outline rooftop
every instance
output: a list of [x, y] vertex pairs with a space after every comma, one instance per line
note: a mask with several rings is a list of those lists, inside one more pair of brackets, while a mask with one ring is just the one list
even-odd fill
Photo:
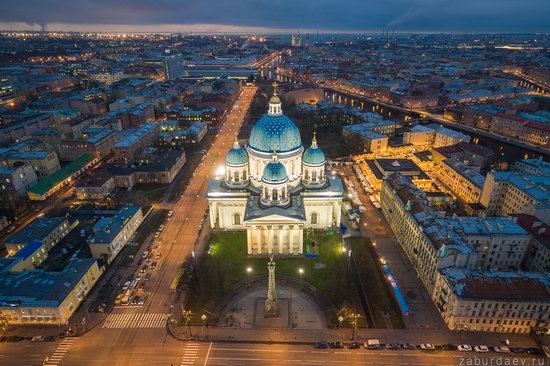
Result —
[[133, 145], [142, 138], [148, 133], [156, 128], [158, 124], [150, 123], [144, 123], [140, 127], [125, 135], [118, 143], [113, 146], [116, 148], [125, 148], [129, 147]]
[[11, 272], [5, 269], [0, 276], [0, 306], [13, 307], [57, 307], [62, 303], [89, 269], [96, 264], [96, 260], [91, 258], [73, 260], [61, 271], [47, 271], [36, 269], [19, 272]]
[[141, 206], [132, 206], [128, 205], [123, 207], [112, 217], [103, 217], [94, 225], [93, 230], [95, 234], [93, 236], [89, 241], [90, 245], [98, 244], [111, 243], [127, 223], [141, 208]]
[[485, 182], [485, 177], [475, 170], [471, 168], [466, 164], [453, 158], [446, 159], [441, 163], [443, 163], [452, 169], [457, 173], [479, 188], [482, 189]]
[[52, 231], [68, 219], [64, 217], [53, 217], [43, 216], [37, 218], [18, 232], [9, 237], [6, 241], [7, 244], [27, 244], [35, 240], [41, 241], [45, 239]]

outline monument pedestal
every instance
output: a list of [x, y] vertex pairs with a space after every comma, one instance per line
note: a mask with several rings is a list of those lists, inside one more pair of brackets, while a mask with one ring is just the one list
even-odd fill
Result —
[[263, 298], [256, 298], [255, 304], [255, 308], [253, 325], [257, 327], [287, 328], [291, 326], [290, 319], [290, 305], [291, 303], [289, 299], [278, 299], [278, 317], [265, 317], [265, 307], [266, 297]]

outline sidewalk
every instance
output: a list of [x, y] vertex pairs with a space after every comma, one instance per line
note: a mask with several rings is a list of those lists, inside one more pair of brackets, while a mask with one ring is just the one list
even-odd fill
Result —
[[[171, 322], [167, 327], [170, 334], [177, 339], [184, 341], [190, 340], [228, 342], [261, 343], [311, 344], [318, 341], [351, 341], [352, 328], [312, 330], [263, 328], [246, 329], [190, 326], [175, 325]], [[383, 343], [397, 342], [402, 343], [430, 343], [438, 345], [445, 344], [464, 344], [479, 345], [484, 344], [489, 346], [502, 345], [508, 339], [512, 347], [536, 347], [535, 341], [531, 337], [524, 335], [460, 332], [454, 332], [446, 330], [422, 329], [407, 330], [381, 329], [358, 329], [355, 338], [356, 342], [363, 342], [369, 339], [378, 339]], [[191, 328], [192, 338], [188, 335]]]

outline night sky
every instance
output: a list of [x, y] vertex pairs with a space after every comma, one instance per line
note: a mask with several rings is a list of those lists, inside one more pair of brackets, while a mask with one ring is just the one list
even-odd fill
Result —
[[385, 28], [395, 28], [396, 32], [456, 32], [460, 33], [481, 32], [550, 32], [550, 0], [243, 0], [43, 0], [1, 0], [0, 29], [32, 29], [37, 30], [44, 26], [49, 30], [156, 32], [190, 31], [205, 32], [240, 31], [249, 32], [291, 32], [296, 30], [329, 32], [334, 31], [380, 31]]

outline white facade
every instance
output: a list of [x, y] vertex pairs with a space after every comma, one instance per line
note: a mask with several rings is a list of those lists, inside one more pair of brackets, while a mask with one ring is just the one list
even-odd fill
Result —
[[303, 228], [321, 229], [339, 226], [343, 188], [340, 178], [326, 173], [324, 155], [314, 139], [310, 148], [304, 150], [297, 128], [292, 121], [283, 115], [279, 98], [275, 95], [270, 101], [269, 111], [254, 127], [246, 148], [240, 147], [237, 141], [227, 155], [224, 175], [216, 177], [209, 182], [207, 197], [209, 205], [211, 226], [215, 229], [238, 230], [247, 230], [248, 254], [268, 254], [291, 255], [303, 254]]

